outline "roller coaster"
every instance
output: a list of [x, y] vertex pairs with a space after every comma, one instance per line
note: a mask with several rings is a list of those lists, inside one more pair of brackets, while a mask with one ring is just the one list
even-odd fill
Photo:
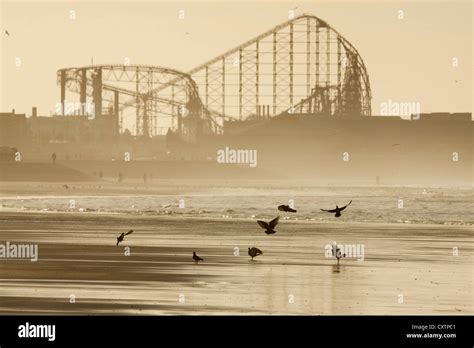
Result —
[[371, 116], [371, 94], [369, 78], [364, 62], [355, 47], [326, 22], [312, 15], [304, 14], [293, 18], [198, 66], [185, 73], [174, 69], [151, 65], [96, 65], [60, 69], [57, 73], [58, 80], [61, 90], [61, 102], [66, 101], [66, 90], [79, 94], [80, 102], [84, 103], [91, 98], [95, 105], [97, 117], [104, 115], [104, 105], [108, 104], [108, 109], [117, 119], [118, 132], [124, 132], [124, 119], [134, 117], [134, 136], [150, 137], [172, 131], [182, 136], [193, 137], [200, 133], [222, 133], [225, 120], [247, 120], [255, 118], [268, 118], [287, 113], [308, 113], [316, 115], [357, 117], [362, 116]]

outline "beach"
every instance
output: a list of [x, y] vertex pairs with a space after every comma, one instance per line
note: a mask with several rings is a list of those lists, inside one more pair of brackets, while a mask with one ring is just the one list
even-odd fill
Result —
[[[114, 208], [114, 202], [120, 205], [120, 198], [108, 194], [87, 202], [108, 200], [107, 209], [93, 208], [80, 211], [80, 202], [74, 209], [54, 210], [56, 200], [68, 201], [65, 196], [58, 197], [57, 192], [24, 192], [20, 195], [6, 192], [0, 200], [3, 204], [0, 214], [0, 243], [38, 244], [38, 258], [36, 262], [25, 259], [0, 259], [0, 313], [8, 314], [214, 315], [352, 315], [435, 314], [473, 315], [473, 261], [474, 241], [471, 221], [454, 219], [448, 224], [410, 222], [375, 222], [355, 214], [363, 205], [355, 200], [339, 220], [317, 209], [292, 215], [258, 205], [244, 212], [237, 208], [252, 195], [239, 195], [193, 194], [189, 192], [166, 192], [166, 197], [158, 197], [161, 202], [171, 201], [176, 202], [183, 196], [190, 205], [180, 214], [178, 208], [161, 208], [151, 211], [143, 206], [152, 196], [128, 198], [131, 208], [123, 210]], [[363, 246], [363, 256], [342, 258], [338, 266], [336, 259], [325, 254], [326, 248], [334, 241], [338, 244]], [[266, 235], [256, 222], [258, 218], [267, 219], [273, 215], [282, 215], [275, 235]], [[220, 209], [194, 207], [197, 201], [205, 201], [213, 197]], [[262, 249], [263, 254], [250, 261], [247, 251], [250, 246]], [[261, 200], [272, 201], [282, 193], [265, 189], [271, 194], [259, 196]], [[135, 231], [116, 246], [116, 236], [131, 229]], [[48, 200], [48, 210], [35, 206], [35, 199]], [[194, 251], [205, 260], [196, 265], [191, 259]], [[340, 189], [341, 197], [355, 189]], [[28, 209], [20, 207], [27, 199]], [[470, 205], [469, 201], [462, 200], [462, 206]]]

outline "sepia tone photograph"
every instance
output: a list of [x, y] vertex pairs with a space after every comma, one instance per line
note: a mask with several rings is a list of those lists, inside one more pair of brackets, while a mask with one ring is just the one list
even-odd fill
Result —
[[[474, 316], [473, 261], [474, 252], [472, 87], [473, 1], [187, 1], [0, 1], [0, 315], [5, 316], [361, 316]], [[15, 332], [20, 338], [43, 337], [43, 342], [54, 341], [54, 331], [32, 326], [30, 321]], [[446, 344], [457, 333], [433, 331]], [[415, 325], [405, 335], [427, 334], [424, 329]]]

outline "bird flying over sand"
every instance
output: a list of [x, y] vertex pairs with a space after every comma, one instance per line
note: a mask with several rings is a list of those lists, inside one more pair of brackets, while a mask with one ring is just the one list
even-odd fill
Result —
[[257, 222], [261, 228], [262, 227], [264, 229], [266, 234], [273, 234], [277, 232], [274, 229], [278, 223], [279, 219], [279, 216], [275, 218], [268, 223], [264, 221], [258, 220]]
[[196, 254], [196, 252], [193, 252], [193, 259], [195, 263], [198, 263], [200, 261], [204, 261], [204, 259], [203, 259]]
[[125, 236], [130, 234], [133, 233], [133, 230], [130, 230], [126, 233], [120, 233], [122, 234], [118, 237], [117, 238], [117, 244], [115, 245], [119, 245], [119, 243], [123, 241]]
[[292, 212], [296, 212], [298, 211], [292, 208], [288, 205], [279, 205], [278, 208], [279, 211]]
[[336, 217], [340, 217], [341, 215], [341, 211], [342, 211], [348, 207], [351, 204], [352, 200], [345, 206], [340, 208], [336, 205], [336, 208], [334, 209], [329, 210], [321, 209], [321, 211], [329, 212], [332, 213], [336, 213], [335, 216]]
[[253, 248], [248, 248], [248, 255], [251, 256], [251, 259], [253, 262], [253, 258], [259, 255], [261, 255], [264, 253], [261, 250], [255, 247], [251, 247]]
[[10, 32], [9, 34], [8, 30], [5, 30], [5, 34], [8, 36], [10, 36]]

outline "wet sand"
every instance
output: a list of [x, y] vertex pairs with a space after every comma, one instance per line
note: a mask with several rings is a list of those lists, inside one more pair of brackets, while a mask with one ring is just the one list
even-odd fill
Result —
[[[265, 235], [254, 220], [151, 216], [132, 216], [124, 214], [35, 212], [2, 212], [0, 216], [0, 242], [38, 243], [39, 261], [0, 259], [0, 313], [5, 314], [137, 314], [146, 315], [169, 314], [293, 314], [316, 315], [371, 314], [473, 314], [473, 262], [474, 240], [471, 226], [419, 225], [398, 224], [301, 221], [282, 220], [275, 235]], [[325, 246], [332, 241], [344, 244], [365, 244], [364, 260], [343, 259], [337, 268], [335, 259], [324, 257]], [[265, 253], [251, 262], [246, 249], [253, 245]], [[118, 234], [129, 229], [136, 230], [119, 246], [115, 245]], [[194, 250], [206, 260], [202, 263], [195, 265], [191, 257]], [[130, 256], [124, 255], [125, 247], [130, 247]], [[458, 247], [459, 255], [453, 256], [453, 247]], [[70, 303], [71, 294], [75, 296], [75, 303]], [[237, 246], [241, 256], [234, 256]], [[399, 303], [402, 294], [404, 303]]]

